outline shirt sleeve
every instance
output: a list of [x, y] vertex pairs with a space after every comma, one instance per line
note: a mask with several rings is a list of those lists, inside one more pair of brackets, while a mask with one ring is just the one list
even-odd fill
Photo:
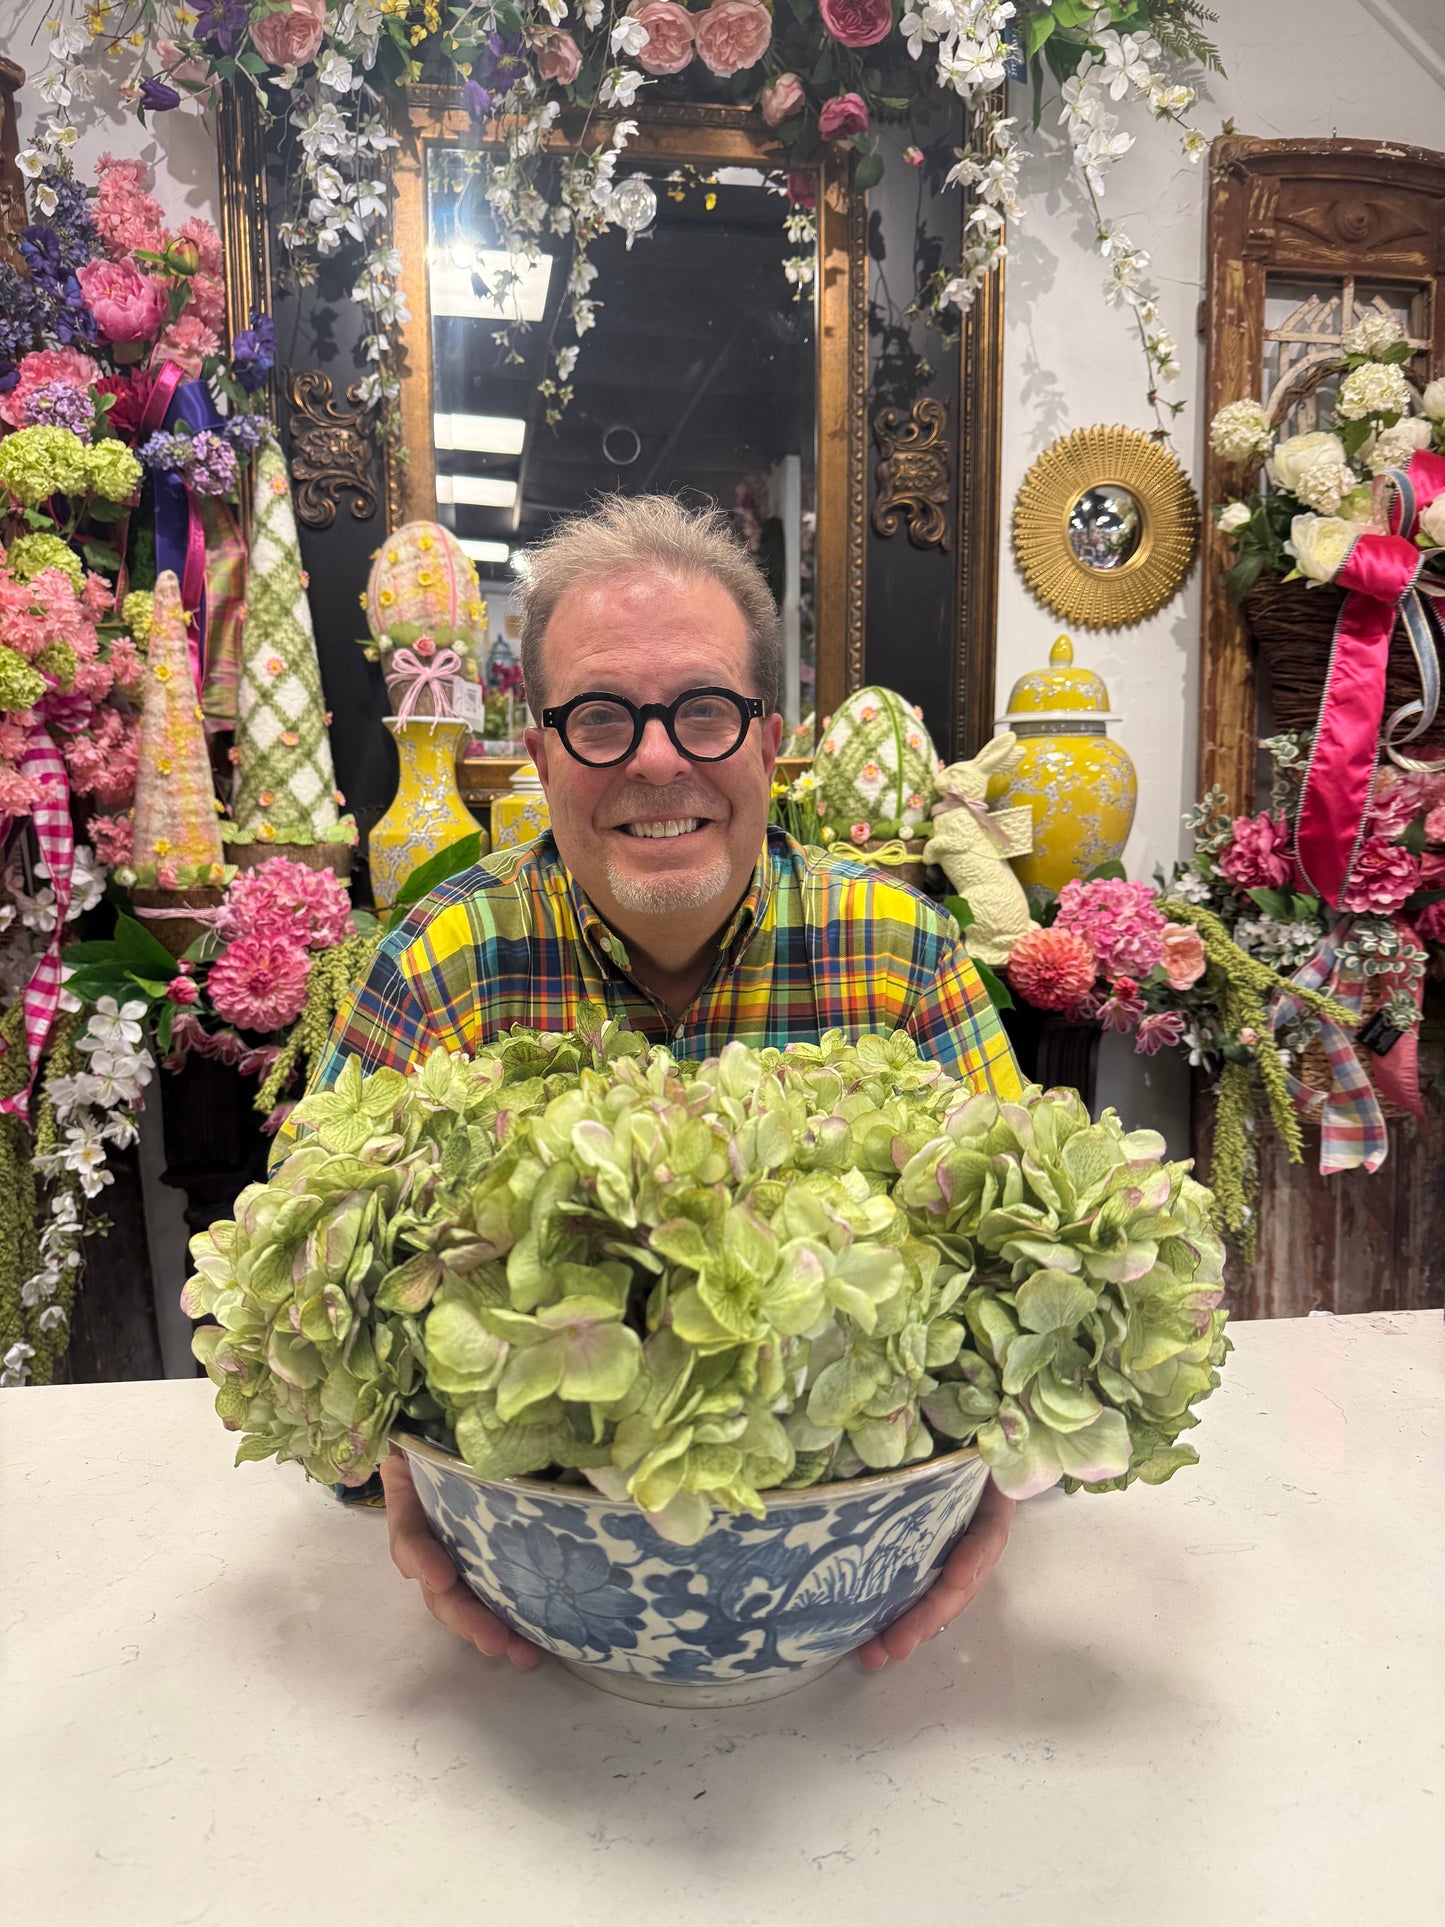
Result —
[[937, 971], [904, 1028], [916, 1043], [921, 1054], [942, 1064], [951, 1074], [971, 1080], [977, 1090], [987, 1089], [1001, 1099], [1014, 1099], [1022, 1094], [1022, 1083], [1007, 1035], [962, 940], [955, 936], [943, 946]]

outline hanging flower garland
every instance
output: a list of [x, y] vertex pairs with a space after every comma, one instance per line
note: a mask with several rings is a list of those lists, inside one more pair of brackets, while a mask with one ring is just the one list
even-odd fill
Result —
[[[1105, 174], [1134, 144], [1114, 108], [1133, 101], [1180, 128], [1184, 154], [1197, 162], [1208, 142], [1186, 119], [1196, 95], [1183, 73], [1220, 64], [1205, 30], [1216, 16], [1198, 0], [818, 0], [717, 0], [692, 8], [663, 0], [282, 0], [87, 0], [52, 27], [51, 60], [36, 84], [51, 116], [20, 164], [34, 179], [52, 148], [74, 141], [73, 107], [91, 91], [82, 55], [96, 41], [129, 68], [123, 90], [141, 116], [211, 99], [218, 82], [251, 86], [268, 121], [284, 116], [293, 135], [292, 199], [279, 234], [297, 281], [314, 280], [318, 262], [353, 242], [362, 252], [352, 296], [367, 316], [360, 398], [384, 436], [399, 429], [396, 330], [408, 320], [389, 228], [387, 92], [429, 74], [455, 77], [474, 120], [502, 141], [487, 157], [485, 190], [502, 249], [514, 262], [492, 291], [503, 300], [551, 234], [572, 244], [565, 314], [573, 340], [552, 340], [544, 389], [552, 419], [567, 405], [581, 341], [596, 316], [588, 249], [607, 225], [625, 225], [615, 200], [619, 163], [637, 127], [628, 115], [645, 88], [755, 108], [786, 149], [796, 172], [786, 273], [799, 299], [812, 281], [809, 169], [827, 146], [852, 149], [855, 184], [867, 189], [883, 175], [879, 124], [919, 125], [942, 95], [969, 108], [971, 137], [941, 179], [968, 195], [964, 245], [927, 278], [910, 313], [946, 330], [968, 309], [1005, 251], [1005, 224], [1021, 219], [1017, 177], [1026, 152], [1003, 98], [1009, 74], [1031, 81], [1035, 128], [1046, 123], [1045, 88], [1058, 87], [1077, 181], [1094, 221], [1095, 245], [1108, 265], [1107, 299], [1128, 311], [1148, 367], [1148, 398], [1162, 439], [1182, 405], [1159, 394], [1179, 374], [1175, 341], [1162, 329], [1148, 253], [1102, 214]], [[549, 138], [564, 109], [582, 114], [581, 132], [565, 153], [549, 152]], [[904, 161], [922, 167], [923, 149], [910, 145]]]

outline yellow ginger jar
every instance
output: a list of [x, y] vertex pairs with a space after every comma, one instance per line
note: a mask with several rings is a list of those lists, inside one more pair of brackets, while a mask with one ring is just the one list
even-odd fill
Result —
[[508, 791], [494, 797], [491, 804], [491, 821], [493, 848], [497, 850], [534, 841], [548, 830], [550, 823], [548, 807], [537, 770], [531, 762], [524, 762], [510, 779]]
[[446, 848], [481, 828], [481, 854], [488, 853], [488, 836], [465, 806], [456, 779], [456, 760], [471, 732], [465, 719], [416, 717], [403, 721], [389, 716], [383, 720], [396, 739], [400, 760], [400, 776], [395, 799], [369, 835], [369, 855], [373, 896], [378, 911], [391, 907], [412, 871]]
[[1107, 725], [1121, 719], [1110, 713], [1107, 687], [1095, 672], [1075, 666], [1072, 640], [1060, 635], [1050, 653], [1050, 669], [1030, 673], [1015, 681], [1006, 714], [997, 725], [1014, 731], [1024, 754], [1013, 768], [991, 779], [987, 798], [990, 809], [1028, 805], [1033, 809], [1033, 850], [1011, 861], [1031, 901], [1042, 904], [1072, 879], [1082, 879], [1099, 865], [1120, 859], [1132, 827], [1137, 799], [1137, 778], [1129, 753], [1107, 736]]

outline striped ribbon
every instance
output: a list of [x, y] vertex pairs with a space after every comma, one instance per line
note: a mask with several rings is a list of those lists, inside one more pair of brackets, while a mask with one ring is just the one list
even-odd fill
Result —
[[[1321, 1175], [1361, 1167], [1372, 1173], [1384, 1162], [1389, 1147], [1386, 1126], [1374, 1088], [1345, 1029], [1331, 1018], [1319, 1015], [1320, 1038], [1330, 1068], [1331, 1088], [1324, 1098], [1321, 1119]], [[1353, 925], [1353, 917], [1341, 917], [1326, 930], [1313, 952], [1293, 975], [1292, 981], [1306, 989], [1321, 991], [1339, 976], [1339, 947]], [[1300, 1000], [1280, 992], [1270, 1005], [1269, 1024], [1272, 1035], [1301, 1011]], [[1363, 978], [1339, 984], [1330, 994], [1350, 1008], [1359, 1011], [1364, 991]], [[1286, 1071], [1286, 1082], [1292, 1098], [1302, 1110], [1319, 1103], [1319, 1094]]]
[[13, 1115], [26, 1116], [35, 1075], [59, 1005], [62, 981], [61, 947], [71, 901], [74, 840], [69, 807], [69, 784], [64, 762], [49, 735], [43, 729], [32, 734], [21, 770], [39, 783], [42, 794], [31, 813], [40, 853], [48, 870], [56, 909], [56, 925], [45, 950], [38, 960], [22, 997], [29, 1071], [23, 1088], [0, 1100], [0, 1110]]

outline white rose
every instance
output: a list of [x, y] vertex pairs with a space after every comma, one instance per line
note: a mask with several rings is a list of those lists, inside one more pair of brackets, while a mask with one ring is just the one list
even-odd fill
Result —
[[1445, 549], [1445, 494], [1436, 498], [1419, 516], [1419, 529], [1429, 540], [1432, 546]]
[[1263, 408], [1258, 402], [1247, 400], [1228, 404], [1217, 413], [1210, 427], [1211, 446], [1216, 454], [1227, 462], [1242, 462], [1267, 453], [1273, 441], [1273, 429]]
[[1337, 517], [1325, 517], [1310, 514], [1293, 517], [1290, 540], [1285, 545], [1286, 552], [1294, 558], [1301, 572], [1315, 581], [1330, 582], [1342, 567], [1360, 533], [1358, 525]]
[[1402, 330], [1394, 318], [1377, 310], [1367, 312], [1341, 334], [1341, 346], [1345, 354], [1364, 355], [1377, 360], [1392, 346], [1404, 338]]
[[1277, 487], [1291, 493], [1297, 493], [1299, 481], [1303, 471], [1318, 459], [1325, 458], [1340, 464], [1346, 458], [1343, 444], [1338, 436], [1323, 430], [1292, 437], [1279, 444], [1268, 466], [1271, 479]]
[[1445, 423], [1445, 378], [1438, 378], [1428, 384], [1423, 393], [1421, 405], [1425, 416], [1436, 422]]
[[1335, 516], [1345, 498], [1358, 485], [1360, 478], [1347, 463], [1337, 460], [1326, 451], [1321, 451], [1315, 458], [1302, 466], [1295, 487], [1296, 496], [1306, 507], [1328, 516]]
[[1251, 518], [1250, 508], [1243, 502], [1236, 501], [1227, 505], [1220, 514], [1217, 525], [1222, 532], [1231, 533], [1247, 525]]
[[1360, 454], [1374, 476], [1379, 476], [1389, 468], [1405, 467], [1414, 453], [1431, 447], [1432, 431], [1430, 422], [1422, 417], [1406, 417], [1389, 428], [1381, 430], [1362, 446]]
[[1405, 375], [1399, 366], [1370, 362], [1352, 370], [1341, 383], [1337, 404], [1337, 414], [1348, 420], [1360, 420], [1376, 415], [1392, 414], [1402, 416], [1410, 411], [1410, 394]]

